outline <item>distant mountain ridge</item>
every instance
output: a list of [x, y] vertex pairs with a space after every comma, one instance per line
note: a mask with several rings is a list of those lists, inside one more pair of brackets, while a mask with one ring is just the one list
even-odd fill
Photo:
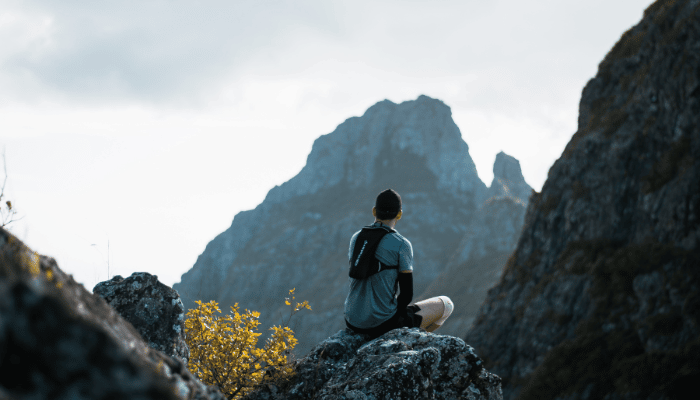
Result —
[[[404, 216], [395, 228], [412, 242], [414, 253], [414, 293], [420, 294], [443, 272], [465, 236], [483, 233], [480, 208], [487, 198], [489, 189], [478, 177], [467, 146], [451, 116], [451, 110], [442, 101], [423, 96], [398, 104], [385, 100], [373, 105], [360, 117], [349, 118], [331, 133], [321, 136], [315, 141], [305, 166], [297, 176], [270, 190], [264, 201], [254, 209], [237, 214], [230, 228], [210, 242], [191, 270], [173, 287], [180, 293], [187, 308], [194, 307], [194, 300], [216, 299], [224, 310], [237, 301], [242, 307], [260, 311], [262, 326], [279, 323], [284, 312], [281, 302], [289, 289], [296, 288], [297, 299], [308, 299], [314, 311], [299, 315], [298, 324], [292, 326], [300, 340], [299, 348], [302, 353], [343, 326], [343, 303], [348, 290], [347, 259], [349, 240], [353, 233], [372, 222], [371, 210], [378, 192], [391, 187], [402, 195]], [[493, 176], [499, 187], [493, 193], [525, 210], [529, 186], [523, 181], [518, 161], [502, 153], [497, 157], [498, 173]], [[518, 233], [523, 221], [512, 223]], [[510, 238], [510, 247], [514, 249], [515, 239]]]

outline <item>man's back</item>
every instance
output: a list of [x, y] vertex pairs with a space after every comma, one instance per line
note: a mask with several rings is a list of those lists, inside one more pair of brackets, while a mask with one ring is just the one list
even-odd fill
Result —
[[[384, 270], [371, 276], [366, 279], [358, 280], [350, 278], [350, 289], [345, 304], [345, 317], [350, 324], [359, 328], [372, 328], [387, 320], [397, 312], [396, 289], [396, 284], [399, 271], [413, 271], [413, 255], [411, 243], [396, 231], [384, 236], [378, 246], [375, 255], [378, 260], [387, 265], [399, 265], [398, 270], [394, 269]], [[357, 231], [350, 240], [348, 259], [351, 259], [356, 240], [361, 231]], [[372, 225], [382, 224], [379, 221]]]

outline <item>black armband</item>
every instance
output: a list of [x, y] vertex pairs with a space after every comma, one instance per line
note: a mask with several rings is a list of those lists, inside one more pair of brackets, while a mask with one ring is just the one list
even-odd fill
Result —
[[402, 313], [411, 301], [413, 296], [413, 284], [412, 273], [401, 273], [400, 271], [398, 279], [400, 293], [397, 300], [398, 304], [398, 310]]

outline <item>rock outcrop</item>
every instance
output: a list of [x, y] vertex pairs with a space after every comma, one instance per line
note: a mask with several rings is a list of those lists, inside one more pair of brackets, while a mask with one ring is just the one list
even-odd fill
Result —
[[98, 283], [93, 289], [93, 293], [101, 297], [137, 330], [150, 347], [172, 357], [178, 357], [186, 366], [189, 359], [189, 349], [184, 337], [184, 329], [185, 311], [178, 293], [174, 290], [158, 281], [158, 277], [145, 272], [135, 273], [125, 279], [118, 275], [107, 281]]
[[182, 362], [149, 347], [134, 328], [100, 297], [92, 294], [59, 269], [54, 259], [37, 254], [8, 232], [0, 227], [0, 398], [45, 399], [172, 399], [225, 400], [219, 389], [205, 386], [190, 373]]
[[493, 169], [494, 176], [491, 184], [487, 192], [486, 199], [494, 199], [504, 197], [510, 197], [519, 204], [526, 205], [533, 189], [525, 182], [521, 169], [519, 161], [513, 157], [508, 155], [501, 151], [497, 154]]
[[482, 361], [468, 345], [459, 338], [428, 333], [417, 328], [402, 328], [393, 330], [374, 340], [368, 341], [366, 336], [355, 334], [348, 330], [342, 330], [319, 344], [295, 366], [296, 376], [283, 387], [270, 385], [247, 396], [245, 400], [363, 399], [502, 399], [500, 378], [484, 369]]
[[699, 240], [700, 176], [700, 0], [655, 1], [645, 12], [641, 22], [625, 33], [600, 64], [597, 75], [584, 87], [579, 110], [578, 129], [551, 170], [541, 192], [531, 196], [521, 236], [497, 286], [489, 291], [473, 329], [464, 338], [484, 358], [486, 367], [503, 378], [504, 399], [672, 399], [690, 395], [700, 375], [700, 260]]
[[[348, 286], [347, 259], [349, 240], [356, 231], [374, 221], [371, 211], [378, 193], [388, 187], [397, 190], [403, 198], [403, 218], [395, 228], [412, 242], [414, 254], [414, 294], [422, 293], [443, 273], [455, 252], [463, 253], [460, 243], [467, 235], [482, 232], [479, 207], [486, 201], [487, 188], [478, 177], [467, 146], [451, 116], [450, 108], [441, 101], [420, 95], [416, 100], [395, 104], [387, 100], [375, 104], [360, 117], [349, 118], [333, 132], [322, 136], [315, 141], [306, 165], [297, 176], [270, 191], [264, 201], [254, 209], [237, 214], [230, 228], [212, 240], [194, 265], [174, 287], [181, 295], [186, 308], [193, 308], [195, 300], [216, 300], [223, 309], [238, 302], [241, 307], [261, 312], [261, 326], [278, 325], [289, 312], [283, 305], [285, 295], [294, 287], [298, 299], [308, 300], [314, 311], [296, 314], [290, 325], [299, 340], [296, 354], [304, 354], [316, 344], [344, 327], [343, 308]], [[510, 199], [518, 199], [525, 184], [517, 161], [506, 155], [499, 155], [496, 166], [499, 191], [509, 187]], [[469, 300], [475, 307], [483, 301], [485, 292]], [[498, 276], [505, 262], [492, 266]], [[460, 281], [462, 270], [451, 280]], [[517, 233], [522, 222], [512, 224]], [[513, 239], [507, 247], [511, 252], [515, 244]]]

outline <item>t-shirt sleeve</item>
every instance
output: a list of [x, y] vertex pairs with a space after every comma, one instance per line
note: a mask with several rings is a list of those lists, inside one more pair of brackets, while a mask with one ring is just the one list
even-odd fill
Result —
[[399, 271], [413, 271], [413, 256], [412, 245], [408, 240], [404, 240], [404, 242], [399, 250]]

